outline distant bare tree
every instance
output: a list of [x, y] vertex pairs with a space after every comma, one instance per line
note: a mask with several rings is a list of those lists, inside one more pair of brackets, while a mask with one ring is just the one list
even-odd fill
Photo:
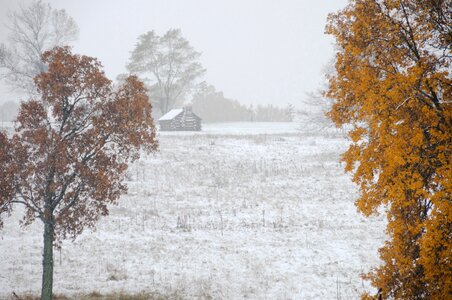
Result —
[[205, 73], [205, 70], [198, 61], [201, 54], [195, 50], [181, 34], [180, 29], [172, 29], [162, 36], [158, 36], [154, 31], [150, 31], [140, 36], [134, 50], [131, 55], [130, 62], [126, 65], [129, 72], [139, 75], [150, 76], [151, 92], [150, 98], [160, 110], [162, 114], [168, 112], [186, 94], [190, 92], [195, 85], [196, 81]]
[[33, 81], [33, 77], [43, 72], [46, 68], [41, 59], [42, 54], [46, 51], [58, 46], [66, 45], [77, 39], [79, 30], [77, 25], [73, 19], [63, 10], [52, 9], [50, 5], [41, 1], [34, 1], [28, 6], [23, 6], [17, 11], [9, 13], [6, 25], [9, 31], [9, 35], [6, 46], [3, 42], [0, 46], [0, 67], [3, 71], [0, 76], [10, 85], [15, 92], [24, 92], [28, 94], [36, 93]]
[[332, 104], [332, 100], [328, 98], [323, 95], [323, 90], [320, 89], [314, 92], [307, 92], [301, 102], [301, 107], [298, 112], [299, 118], [301, 122], [303, 127], [310, 125], [318, 131], [322, 131], [329, 128], [334, 128], [334, 124], [328, 119], [326, 115], [330, 108]]
[[[303, 127], [306, 127], [307, 124], [310, 124], [319, 131], [335, 127], [331, 120], [325, 115], [329, 112], [334, 101], [326, 96], [324, 91], [328, 88], [326, 82], [323, 82], [318, 89], [312, 92], [306, 93], [304, 98], [301, 101], [301, 108], [298, 113], [301, 122]], [[323, 66], [322, 71], [323, 76], [326, 80], [329, 76], [333, 76], [336, 72], [334, 68], [334, 61], [335, 60], [331, 59]]]

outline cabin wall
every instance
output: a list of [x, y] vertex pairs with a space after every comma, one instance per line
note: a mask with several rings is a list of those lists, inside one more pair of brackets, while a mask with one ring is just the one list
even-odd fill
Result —
[[195, 115], [190, 111], [185, 111], [171, 120], [165, 120], [159, 121], [161, 131], [200, 131], [202, 127], [201, 124], [201, 119]]

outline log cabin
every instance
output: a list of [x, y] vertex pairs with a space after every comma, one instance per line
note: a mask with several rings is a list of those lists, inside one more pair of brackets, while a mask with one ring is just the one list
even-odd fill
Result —
[[191, 107], [187, 106], [182, 108], [177, 109], [173, 109], [168, 112], [159, 119], [159, 125], [161, 131], [201, 131], [201, 118], [194, 113], [193, 112]]

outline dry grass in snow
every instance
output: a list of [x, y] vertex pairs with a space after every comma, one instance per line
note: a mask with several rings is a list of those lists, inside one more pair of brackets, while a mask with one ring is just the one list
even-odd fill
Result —
[[[57, 294], [74, 295], [96, 291], [102, 294], [117, 293], [157, 293], [171, 298], [260, 299], [356, 299], [362, 291], [370, 287], [360, 279], [360, 274], [378, 264], [377, 249], [385, 240], [383, 216], [365, 219], [357, 213], [354, 204], [358, 192], [339, 162], [340, 153], [347, 148], [348, 142], [335, 130], [314, 131], [304, 127], [299, 132], [294, 124], [257, 124], [258, 131], [247, 125], [246, 130], [240, 131], [241, 124], [230, 125], [206, 125], [204, 133], [162, 133], [159, 137], [162, 150], [154, 156], [144, 157], [132, 166], [128, 175], [129, 193], [121, 198], [117, 207], [111, 207], [110, 216], [101, 219], [95, 232], [85, 232], [73, 243], [66, 241], [61, 251], [55, 251], [55, 267], [54, 290]], [[0, 297], [8, 297], [12, 292], [40, 294], [42, 229], [39, 222], [25, 229], [19, 229], [20, 214], [16, 213], [7, 219], [4, 230], [0, 232]]]

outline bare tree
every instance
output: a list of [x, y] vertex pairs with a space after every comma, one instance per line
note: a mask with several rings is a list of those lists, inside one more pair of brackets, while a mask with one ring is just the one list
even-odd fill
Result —
[[130, 62], [126, 65], [129, 72], [151, 77], [146, 79], [151, 81], [151, 93], [150, 98], [159, 108], [163, 115], [175, 106], [179, 100], [180, 102], [184, 95], [190, 92], [195, 85], [197, 79], [201, 77], [206, 71], [197, 60], [201, 54], [194, 49], [185, 38], [182, 38], [180, 29], [172, 29], [162, 36], [158, 36], [154, 31], [150, 31], [140, 36], [134, 50], [131, 55]]
[[301, 100], [301, 107], [298, 113], [299, 118], [302, 124], [302, 127], [305, 128], [310, 126], [317, 131], [322, 131], [334, 128], [333, 122], [327, 117], [327, 113], [330, 111], [333, 104], [333, 100], [324, 94], [328, 87], [326, 81], [330, 76], [334, 76], [336, 73], [334, 66], [334, 60], [330, 59], [322, 68], [322, 73], [325, 81], [321, 83], [319, 88], [312, 92], [305, 93], [305, 97]]
[[28, 6], [21, 6], [18, 11], [12, 12], [8, 15], [7, 27], [9, 31], [9, 36], [6, 44], [0, 44], [0, 67], [3, 71], [0, 76], [8, 83], [15, 92], [24, 92], [28, 94], [32, 94], [36, 93], [33, 81], [33, 77], [43, 72], [46, 68], [41, 59], [42, 54], [46, 51], [58, 46], [66, 45], [76, 40], [79, 32], [78, 27], [74, 20], [63, 10], [52, 9], [50, 5], [41, 1], [34, 1]]

